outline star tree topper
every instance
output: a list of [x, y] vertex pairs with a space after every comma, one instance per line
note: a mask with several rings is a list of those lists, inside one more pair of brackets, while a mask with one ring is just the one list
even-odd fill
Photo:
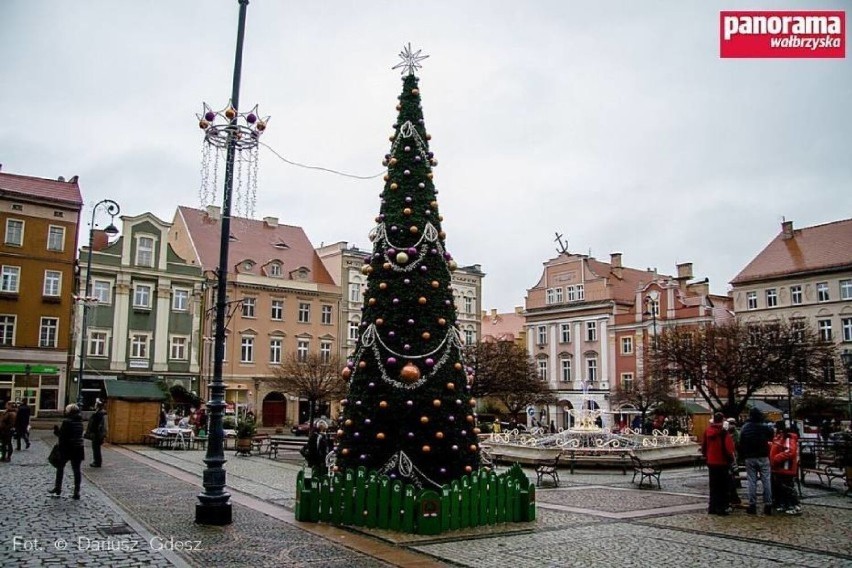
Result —
[[403, 60], [391, 69], [401, 69], [401, 74], [406, 74], [413, 75], [417, 69], [421, 69], [420, 61], [429, 57], [429, 55], [420, 55], [423, 50], [411, 51], [411, 43], [408, 43], [398, 55]]

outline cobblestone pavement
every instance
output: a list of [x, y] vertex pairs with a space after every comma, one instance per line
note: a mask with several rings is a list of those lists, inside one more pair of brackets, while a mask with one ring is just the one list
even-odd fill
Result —
[[[241, 459], [226, 451], [227, 484], [236, 501], [243, 495], [255, 499], [234, 504], [234, 524], [226, 528], [194, 526], [192, 514], [203, 466], [201, 451], [174, 451], [140, 447], [107, 448], [103, 470], [85, 469], [86, 476], [97, 488], [85, 484], [83, 506], [91, 500], [102, 505], [113, 499], [142, 530], [180, 540], [201, 539], [204, 549], [167, 557], [147, 551], [148, 557], [111, 565], [166, 565], [186, 560], [190, 565], [317, 566], [380, 566], [383, 560], [399, 566], [492, 566], [497, 562], [517, 568], [614, 565], [659, 566], [695, 566], [721, 563], [743, 567], [796, 566], [831, 567], [852, 566], [852, 499], [835, 490], [803, 486], [803, 516], [747, 516], [741, 509], [726, 518], [706, 515], [707, 471], [688, 467], [663, 471], [661, 489], [638, 488], [621, 471], [563, 471], [559, 488], [543, 487], [537, 493], [538, 509], [536, 522], [468, 529], [431, 537], [363, 529], [347, 531], [320, 525], [296, 523], [292, 518], [295, 478], [302, 465], [297, 453], [279, 461], [256, 456]], [[388, 556], [387, 549], [420, 553], [402, 561]], [[115, 524], [126, 523], [115, 509], [96, 505], [96, 512], [116, 515]], [[1, 527], [5, 536], [13, 525], [6, 519]], [[367, 546], [354, 545], [352, 540], [366, 537]], [[36, 512], [32, 523], [45, 522]], [[370, 547], [370, 543], [383, 543], [384, 549]], [[39, 464], [44, 476], [53, 471]], [[337, 531], [337, 535], [322, 533], [321, 529]], [[420, 564], [416, 558], [434, 559]], [[349, 540], [349, 548], [337, 544]], [[42, 485], [27, 478], [26, 483]], [[56, 564], [66, 565], [61, 557]]]

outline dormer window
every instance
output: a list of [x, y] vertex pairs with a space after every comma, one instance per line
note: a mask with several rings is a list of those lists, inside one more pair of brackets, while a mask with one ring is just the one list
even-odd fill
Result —
[[254, 267], [254, 263], [251, 261], [245, 261], [243, 264], [243, 268], [247, 271], [249, 271], [253, 269]]
[[282, 269], [280, 264], [276, 263], [270, 264], [268, 269], [269, 271], [269, 275], [273, 277], [280, 277], [282, 274]]
[[278, 242], [274, 244], [274, 247], [280, 250], [286, 250], [290, 248], [286, 243], [282, 241], [278, 241]]
[[309, 272], [306, 268], [303, 267], [298, 269], [291, 272], [290, 275], [291, 279], [296, 280], [306, 280]]
[[136, 265], [141, 266], [150, 267], [154, 267], [154, 257], [155, 239], [150, 236], [145, 236], [139, 235], [136, 240]]

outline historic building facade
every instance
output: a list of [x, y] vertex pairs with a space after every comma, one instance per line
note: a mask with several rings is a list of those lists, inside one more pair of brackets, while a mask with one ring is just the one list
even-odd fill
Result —
[[[181, 385], [188, 391], [198, 394], [201, 390], [200, 363], [200, 336], [202, 309], [202, 277], [200, 268], [179, 257], [167, 241], [171, 224], [149, 213], [136, 216], [123, 216], [121, 237], [109, 245], [97, 237], [91, 255], [91, 275], [86, 274], [89, 251], [88, 246], [80, 250], [80, 296], [87, 305], [86, 337], [76, 342], [76, 354], [79, 361], [81, 349], [85, 348], [85, 363], [81, 388], [85, 408], [91, 407], [95, 398], [104, 393], [104, 380], [163, 380], [168, 386]], [[87, 278], [90, 282], [88, 290], [83, 290]], [[77, 325], [81, 335], [84, 326]]]
[[[340, 289], [317, 254], [302, 228], [281, 224], [273, 217], [256, 220], [232, 217], [229, 249], [225, 356], [223, 374], [229, 408], [251, 410], [263, 426], [271, 427], [301, 422], [307, 419], [307, 402], [290, 393], [282, 392], [271, 383], [274, 369], [291, 353], [315, 353], [325, 357], [340, 353]], [[177, 209], [168, 239], [177, 252], [202, 271], [204, 279], [204, 315], [201, 322], [203, 347], [202, 363], [205, 382], [212, 377], [216, 289], [221, 227], [220, 208], [210, 205], [205, 211], [182, 206]], [[320, 408], [319, 414], [336, 415], [336, 408]]]
[[61, 177], [56, 180], [0, 173], [0, 225], [5, 233], [0, 252], [0, 386], [0, 400], [26, 400], [36, 415], [59, 415], [67, 399], [68, 357], [72, 324], [76, 247], [82, 202], [77, 175], [67, 181]]

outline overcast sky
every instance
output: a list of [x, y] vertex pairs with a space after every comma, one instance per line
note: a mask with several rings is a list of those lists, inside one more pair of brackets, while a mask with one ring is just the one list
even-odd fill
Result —
[[[241, 96], [243, 110], [257, 103], [272, 119], [262, 140], [290, 160], [367, 176], [381, 172], [401, 85], [397, 54], [406, 42], [430, 55], [419, 74], [426, 124], [439, 165], [435, 173], [449, 250], [461, 264], [480, 264], [485, 273], [483, 307], [507, 311], [522, 303], [541, 275], [542, 263], [556, 255], [555, 231], [565, 234], [570, 250], [608, 261], [610, 252], [622, 252], [625, 266], [674, 273], [676, 263], [693, 261], [695, 278], [709, 277], [713, 293], [726, 293], [729, 281], [778, 233], [783, 216], [799, 227], [852, 217], [852, 52], [843, 60], [724, 60], [719, 58], [719, 9], [849, 9], [844, 1], [652, 1], [542, 0], [320, 1], [252, 0], [248, 9]], [[204, 101], [222, 109], [230, 98], [238, 11], [237, 0], [77, 0], [3, 0], [0, 4], [0, 160], [4, 172], [51, 178], [79, 174], [88, 226], [92, 205], [104, 197], [117, 200], [126, 216], [149, 211], [170, 222], [178, 205], [199, 207], [202, 134], [195, 118]], [[378, 212], [382, 179], [358, 180], [288, 165], [261, 147], [256, 217], [277, 216], [282, 223], [302, 226], [315, 246], [341, 241], [370, 249], [367, 235]]]

